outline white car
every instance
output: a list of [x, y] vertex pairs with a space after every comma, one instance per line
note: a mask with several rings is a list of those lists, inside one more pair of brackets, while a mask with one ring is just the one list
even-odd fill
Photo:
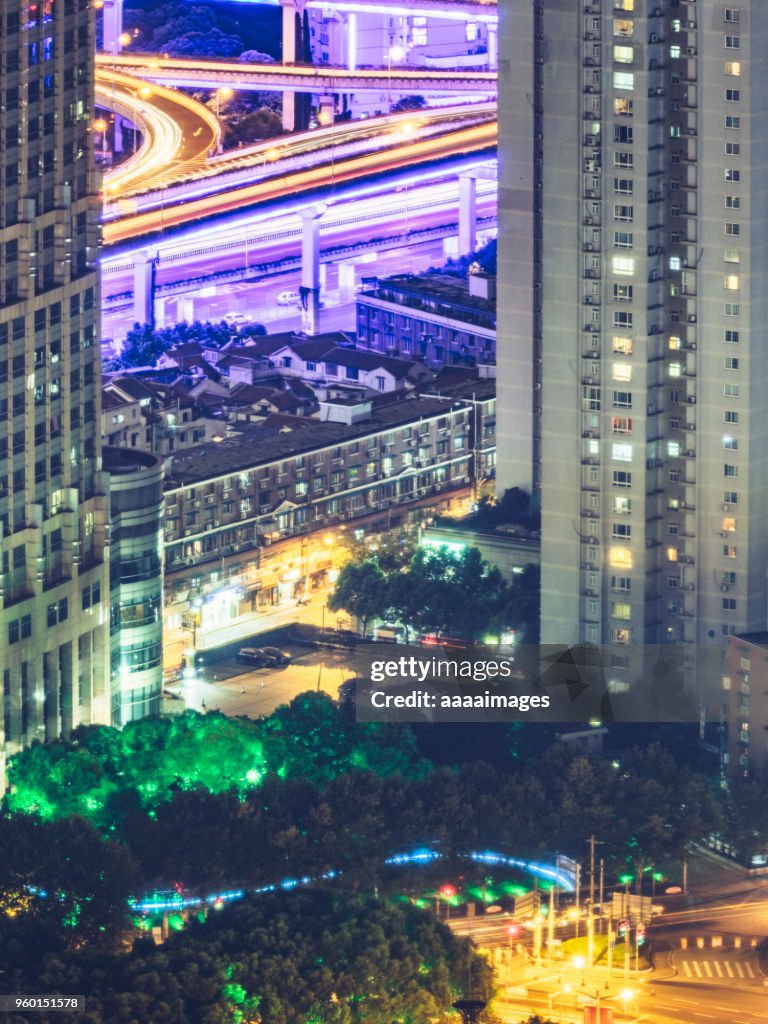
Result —
[[290, 306], [298, 304], [300, 301], [300, 294], [295, 291], [286, 290], [279, 293], [276, 298], [277, 305], [282, 306]]
[[226, 313], [223, 318], [226, 323], [234, 327], [238, 327], [246, 325], [251, 322], [248, 317], [241, 313]]

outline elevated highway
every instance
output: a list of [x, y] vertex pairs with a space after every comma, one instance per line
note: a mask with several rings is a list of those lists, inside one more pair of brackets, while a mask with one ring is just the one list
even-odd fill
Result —
[[493, 152], [496, 144], [496, 126], [495, 122], [455, 131], [443, 136], [403, 144], [394, 149], [354, 156], [287, 174], [253, 184], [233, 188], [225, 192], [180, 202], [171, 207], [149, 210], [106, 223], [104, 227], [104, 240], [107, 245], [116, 245], [154, 236], [204, 220], [295, 197], [302, 193], [323, 193], [343, 183], [416, 167], [447, 159]]
[[377, 68], [350, 70], [346, 68], [314, 65], [247, 64], [230, 61], [195, 60], [178, 58], [98, 55], [97, 68], [119, 71], [139, 79], [177, 87], [212, 89], [227, 87], [237, 90], [274, 89], [287, 92], [319, 93], [372, 91], [397, 94], [444, 95], [456, 93], [495, 97], [497, 88], [496, 72], [464, 70], [449, 71], [408, 68]]

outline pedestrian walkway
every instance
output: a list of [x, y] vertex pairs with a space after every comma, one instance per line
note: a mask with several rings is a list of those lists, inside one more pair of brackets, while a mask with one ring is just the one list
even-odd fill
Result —
[[688, 978], [713, 979], [754, 979], [758, 976], [752, 964], [748, 962], [733, 962], [726, 960], [681, 960], [680, 965], [681, 973]]

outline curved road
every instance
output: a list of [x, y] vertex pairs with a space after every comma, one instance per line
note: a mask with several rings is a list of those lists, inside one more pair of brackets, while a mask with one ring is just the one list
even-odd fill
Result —
[[96, 77], [97, 103], [124, 116], [139, 127], [144, 136], [142, 145], [135, 155], [104, 175], [104, 194], [114, 201], [131, 194], [131, 190], [138, 187], [145, 189], [167, 184], [169, 174], [182, 175], [205, 166], [211, 150], [216, 150], [219, 136], [219, 126], [216, 118], [206, 107], [183, 93], [157, 85], [149, 86], [125, 74], [101, 68]]

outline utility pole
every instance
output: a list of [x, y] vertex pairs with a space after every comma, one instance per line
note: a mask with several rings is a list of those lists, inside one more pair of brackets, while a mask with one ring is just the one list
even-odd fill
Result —
[[550, 890], [550, 896], [548, 910], [548, 950], [547, 961], [551, 965], [554, 953], [554, 934], [556, 910], [556, 884]]
[[581, 877], [581, 865], [577, 863], [576, 868], [575, 891], [576, 928], [576, 938], [579, 938], [580, 924], [580, 899]]
[[595, 879], [595, 845], [602, 845], [596, 839], [593, 834], [588, 841], [590, 849], [589, 901], [588, 928], [588, 961], [590, 968], [594, 965], [594, 901]]
[[604, 859], [601, 857], [599, 864], [599, 902], [601, 910], [601, 916], [600, 920], [601, 922], [600, 929], [601, 935], [603, 930], [602, 927], [604, 896]]

